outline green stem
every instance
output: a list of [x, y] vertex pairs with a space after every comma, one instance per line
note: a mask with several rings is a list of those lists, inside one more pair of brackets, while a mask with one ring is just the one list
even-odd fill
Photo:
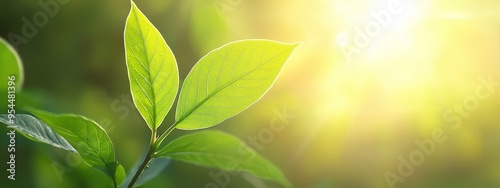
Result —
[[176, 123], [175, 123], [167, 129], [161, 136], [157, 138], [156, 135], [156, 130], [153, 130], [149, 147], [148, 151], [144, 159], [135, 173], [134, 176], [128, 185], [127, 188], [132, 188], [140, 176], [144, 171], [147, 167], [149, 163], [153, 158], [154, 154], [156, 150], [166, 137], [175, 129]]
[[156, 130], [153, 130], [152, 132], [151, 139], [148, 151], [144, 159], [135, 173], [132, 179], [128, 185], [127, 188], [132, 188], [135, 183], [147, 167], [156, 149], [155, 143], [156, 141]]
[[155, 148], [158, 148], [159, 146], [164, 140], [175, 128], [177, 124], [178, 123], [175, 123], [169, 127], [157, 140], [155, 144]]

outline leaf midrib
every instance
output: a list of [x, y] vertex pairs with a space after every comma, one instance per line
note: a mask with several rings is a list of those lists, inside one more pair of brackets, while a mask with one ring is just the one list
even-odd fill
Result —
[[235, 82], [240, 80], [242, 78], [256, 71], [263, 66], [269, 63], [270, 61], [286, 52], [289, 49], [287, 48], [272, 58], [271, 58], [266, 62], [262, 64], [256, 68], [252, 70], [247, 73], [235, 78], [235, 79], [229, 82], [216, 90], [206, 97], [199, 103], [193, 108], [186, 113], [186, 115], [179, 119], [175, 124], [176, 125], [180, 124], [180, 123], [188, 117], [197, 109], [201, 106], [208, 100], [219, 92]]
[[[146, 59], [148, 63], [148, 80], [150, 87], [151, 85], [152, 92], [151, 96], [152, 100], [152, 110], [153, 112], [151, 116], [152, 120], [152, 129], [155, 130], [156, 124], [156, 97], [154, 88], [154, 84], [152, 83], [151, 72], [151, 62], [149, 62], [149, 55], [146, 49], [146, 42], [143, 36], [144, 36], [144, 34], [140, 25], [139, 17], [140, 13], [137, 8], [133, 10], [135, 11], [134, 12], [136, 20], [139, 30], [141, 38], [144, 48], [142, 49], [145, 55], [146, 55]], [[155, 28], [151, 28], [149, 29], [153, 29]], [[157, 46], [158, 48], [158, 43]]]

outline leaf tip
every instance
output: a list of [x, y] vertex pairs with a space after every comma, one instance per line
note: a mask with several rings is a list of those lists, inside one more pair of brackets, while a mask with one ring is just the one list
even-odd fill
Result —
[[291, 44], [295, 47], [297, 47], [303, 44], [303, 42], [295, 42], [297, 43], [293, 43]]

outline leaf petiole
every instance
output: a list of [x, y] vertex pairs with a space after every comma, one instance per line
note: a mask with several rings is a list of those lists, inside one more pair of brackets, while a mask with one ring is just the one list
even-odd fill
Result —
[[177, 124], [178, 123], [175, 123], [173, 124], [164, 132], [158, 137], [155, 143], [155, 150], [158, 149], [158, 148], [160, 145], [164, 140], [175, 128]]

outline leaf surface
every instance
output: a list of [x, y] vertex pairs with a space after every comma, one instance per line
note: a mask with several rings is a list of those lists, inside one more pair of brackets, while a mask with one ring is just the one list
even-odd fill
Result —
[[137, 7], [133, 1], [132, 6], [126, 22], [125, 31], [125, 47], [128, 75], [130, 83], [130, 87], [134, 103], [141, 115], [145, 120], [148, 126], [153, 130], [159, 127], [168, 112], [172, 106], [178, 90], [179, 82], [177, 63], [173, 54], [160, 33], [141, 11]]
[[120, 164], [117, 164], [115, 173], [114, 178], [115, 184], [118, 185], [119, 185], [125, 180], [126, 174], [124, 167]]
[[58, 115], [33, 109], [29, 109], [30, 112], [53, 129], [56, 133], [65, 139], [80, 155], [86, 163], [113, 178], [115, 177], [116, 165], [114, 147], [109, 137], [102, 127], [93, 121], [81, 116], [69, 114]]
[[51, 128], [46, 124], [38, 119], [30, 115], [26, 114], [15, 114], [14, 124], [9, 124], [9, 119], [7, 114], [0, 114], [0, 122], [5, 124], [11, 127], [28, 138], [35, 141], [45, 143], [51, 145], [55, 147], [74, 152], [76, 151], [64, 138], [60, 136]]
[[176, 112], [176, 128], [180, 129], [189, 130], [208, 128], [236, 115], [244, 110], [260, 99], [270, 88], [275, 81], [286, 61], [298, 44], [285, 44], [267, 40], [245, 40], [230, 43], [209, 53], [198, 62], [190, 72], [184, 82], [181, 90]]
[[290, 184], [281, 171], [273, 164], [259, 155], [237, 137], [218, 131], [201, 131], [184, 136], [183, 136], [171, 142], [157, 152], [155, 155], [201, 166], [217, 168], [229, 171], [242, 171], [247, 172], [256, 177], [276, 182], [290, 188]]
[[3, 91], [8, 88], [7, 87], [8, 76], [16, 76], [15, 84], [17, 89], [21, 89], [23, 83], [24, 77], [23, 67], [21, 60], [16, 51], [11, 45], [4, 40], [5, 39], [0, 38], [0, 79], [2, 81], [0, 85], [0, 90]]

